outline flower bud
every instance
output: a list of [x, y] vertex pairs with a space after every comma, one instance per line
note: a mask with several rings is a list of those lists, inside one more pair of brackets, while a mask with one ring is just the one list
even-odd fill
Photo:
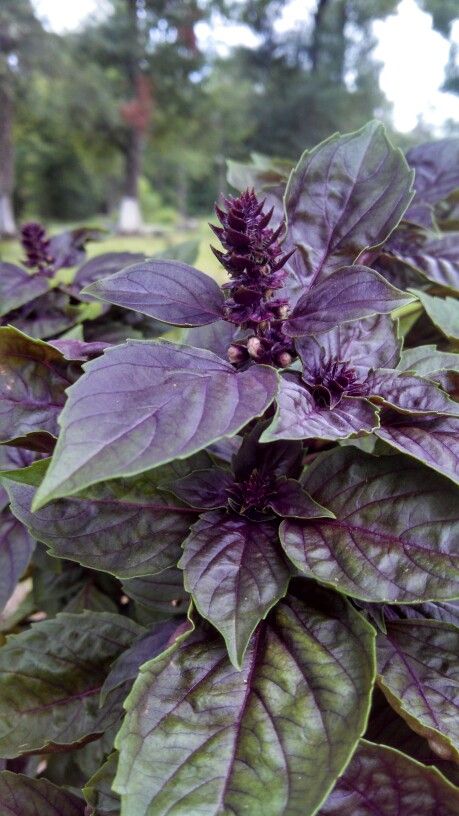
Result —
[[279, 366], [285, 368], [292, 364], [293, 359], [292, 355], [288, 352], [284, 351], [278, 355], [277, 362]]
[[250, 337], [247, 343], [247, 349], [249, 354], [253, 359], [257, 359], [260, 357], [263, 350], [262, 344], [259, 338], [255, 337]]
[[244, 362], [247, 358], [247, 356], [242, 348], [235, 345], [230, 345], [227, 351], [227, 357], [230, 363], [234, 365], [240, 364]]

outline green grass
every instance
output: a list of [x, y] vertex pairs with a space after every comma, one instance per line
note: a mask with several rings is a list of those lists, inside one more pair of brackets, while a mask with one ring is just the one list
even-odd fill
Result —
[[[225, 274], [210, 249], [210, 242], [215, 240], [205, 219], [199, 221], [196, 230], [183, 230], [165, 227], [163, 235], [120, 236], [112, 233], [107, 233], [107, 236], [100, 241], [90, 242], [87, 246], [88, 259], [107, 252], [143, 252], [146, 256], [160, 254], [167, 258], [168, 249], [175, 244], [195, 239], [199, 240], [199, 251], [195, 266], [220, 282], [225, 281]], [[13, 263], [20, 263], [22, 255], [22, 249], [17, 241], [0, 241], [0, 260]], [[53, 234], [78, 225], [70, 225], [55, 224], [50, 227], [49, 233]]]

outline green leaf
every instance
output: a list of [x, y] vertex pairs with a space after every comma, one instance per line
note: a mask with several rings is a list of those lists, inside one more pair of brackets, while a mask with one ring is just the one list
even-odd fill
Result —
[[425, 292], [416, 290], [412, 290], [414, 294], [418, 297], [431, 320], [445, 336], [454, 340], [459, 340], [459, 300], [451, 297], [442, 298], [430, 295]]
[[84, 816], [85, 807], [83, 802], [68, 790], [59, 788], [45, 779], [35, 779], [8, 771], [1, 771], [0, 776], [0, 816]]
[[101, 734], [119, 718], [119, 709], [110, 698], [102, 709], [99, 705], [100, 690], [112, 663], [144, 629], [127, 618], [107, 613], [86, 612], [82, 614], [59, 614], [55, 619], [42, 621], [33, 625], [29, 630], [9, 637], [6, 644], [0, 650], [0, 757], [15, 757], [25, 754], [68, 749], [83, 744]]
[[114, 787], [121, 795], [123, 816], [191, 816], [215, 816], [219, 813], [258, 816], [306, 816], [315, 813], [349, 760], [366, 723], [374, 670], [374, 631], [343, 598], [301, 582], [306, 600], [293, 597], [281, 602], [259, 628], [248, 648], [241, 673], [236, 671], [227, 658], [225, 648], [203, 625], [155, 660], [144, 665], [126, 704], [127, 716], [115, 743], [121, 755]]
[[387, 623], [387, 635], [378, 639], [379, 684], [391, 705], [406, 721], [412, 729], [429, 740], [431, 747], [439, 753], [442, 758], [459, 760], [459, 736], [457, 727], [459, 719], [459, 629], [456, 625], [430, 620], [402, 620]]
[[88, 804], [94, 808], [96, 815], [100, 809], [110, 812], [118, 812], [120, 807], [119, 796], [111, 790], [118, 762], [118, 754], [115, 750], [107, 759], [101, 767], [88, 781], [83, 790], [83, 793]]
[[53, 502], [33, 514], [30, 509], [36, 490], [46, 468], [46, 463], [41, 461], [21, 471], [4, 473], [2, 480], [10, 498], [12, 512], [30, 531], [33, 537], [46, 544], [52, 555], [78, 562], [87, 567], [108, 572], [122, 578], [127, 578], [158, 573], [176, 564], [181, 554], [181, 545], [197, 515], [178, 499], [158, 489], [158, 484], [188, 473], [194, 462], [208, 461], [207, 456], [197, 455], [184, 462], [167, 465], [134, 477], [109, 481], [91, 486], [74, 497]]

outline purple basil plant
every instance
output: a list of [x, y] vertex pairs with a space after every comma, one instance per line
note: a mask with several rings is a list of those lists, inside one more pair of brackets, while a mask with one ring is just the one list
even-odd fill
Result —
[[[334, 136], [304, 154], [288, 174], [285, 162], [230, 165], [230, 182], [241, 190], [217, 202], [214, 253], [227, 275], [223, 286], [191, 265], [195, 247], [178, 247], [170, 260], [110, 252], [87, 260], [81, 255], [83, 236], [50, 238], [39, 224], [23, 227], [23, 267], [0, 263], [0, 593], [2, 645], [0, 649], [0, 813], [72, 816], [459, 816], [459, 401], [459, 235], [456, 231], [459, 140], [450, 139], [413, 148], [406, 156], [392, 146], [379, 122], [357, 132]], [[57, 273], [64, 267], [75, 268], [65, 279]]]

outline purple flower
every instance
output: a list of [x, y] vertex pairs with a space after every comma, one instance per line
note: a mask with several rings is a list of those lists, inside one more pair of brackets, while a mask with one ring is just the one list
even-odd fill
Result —
[[50, 273], [54, 262], [54, 258], [50, 251], [50, 239], [47, 238], [45, 230], [41, 224], [35, 222], [31, 222], [22, 226], [21, 231], [21, 243], [26, 253], [25, 265], [30, 268], [35, 269], [43, 273]]
[[259, 201], [254, 190], [247, 190], [237, 198], [230, 197], [224, 199], [226, 210], [216, 206], [216, 212], [222, 227], [211, 226], [224, 248], [223, 252], [212, 247], [213, 252], [228, 272], [231, 280], [223, 286], [227, 293], [224, 314], [225, 319], [255, 333], [246, 340], [230, 348], [229, 356], [236, 364], [244, 363], [250, 358], [258, 362], [271, 363], [282, 366], [290, 363], [294, 353], [292, 341], [283, 334], [282, 321], [288, 316], [288, 299], [274, 296], [276, 292], [284, 287], [287, 273], [283, 267], [294, 250], [283, 255], [279, 239], [284, 230], [284, 222], [274, 230], [268, 226], [274, 210], [263, 211], [264, 201]]

